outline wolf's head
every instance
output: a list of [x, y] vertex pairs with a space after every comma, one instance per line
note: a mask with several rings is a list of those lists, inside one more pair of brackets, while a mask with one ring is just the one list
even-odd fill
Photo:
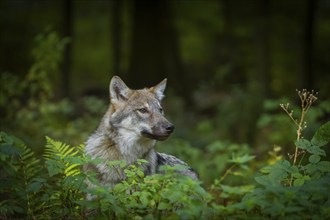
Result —
[[164, 113], [160, 103], [164, 95], [167, 80], [165, 79], [157, 85], [153, 87], [139, 90], [133, 90], [127, 87], [123, 81], [118, 76], [114, 76], [111, 80], [109, 88], [110, 92], [110, 125], [115, 129], [120, 129], [121, 131], [133, 133], [134, 135], [148, 138], [156, 140], [163, 140], [167, 139], [174, 129], [174, 126], [164, 117]]

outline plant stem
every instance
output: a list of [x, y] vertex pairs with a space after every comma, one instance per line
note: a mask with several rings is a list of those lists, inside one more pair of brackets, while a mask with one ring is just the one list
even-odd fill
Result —
[[[304, 105], [302, 103], [302, 109], [301, 116], [297, 131], [297, 140], [298, 142], [301, 138], [302, 131], [303, 129], [303, 124], [305, 116], [306, 111], [305, 113]], [[293, 161], [293, 165], [295, 165], [297, 160], [298, 154], [298, 146], [295, 146], [295, 152]]]
[[233, 164], [230, 168], [227, 169], [224, 175], [220, 178], [219, 183], [221, 183], [232, 170], [234, 168], [238, 165], [237, 164]]

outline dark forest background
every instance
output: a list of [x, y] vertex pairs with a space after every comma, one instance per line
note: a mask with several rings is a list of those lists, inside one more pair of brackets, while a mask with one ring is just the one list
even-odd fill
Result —
[[21, 138], [38, 151], [42, 151], [45, 134], [71, 144], [83, 143], [96, 127], [108, 103], [108, 85], [112, 75], [119, 75], [132, 89], [151, 86], [168, 77], [168, 86], [164, 103], [166, 113], [176, 126], [175, 134], [168, 141], [159, 145], [167, 151], [180, 151], [181, 147], [191, 153], [195, 148], [202, 152], [217, 143], [230, 143], [247, 144], [251, 152], [262, 157], [267, 157], [267, 151], [279, 145], [284, 151], [293, 152], [288, 148], [295, 136], [295, 128], [288, 124], [290, 120], [281, 111], [279, 104], [288, 102], [300, 105], [295, 90], [304, 88], [318, 92], [318, 102], [310, 114], [306, 135], [312, 134], [317, 126], [329, 119], [330, 51], [330, 0], [275, 0], [143, 1], [72, 0], [52, 1], [24, 0], [1, 0], [0, 6], [1, 129]]
[[119, 74], [134, 88], [156, 83], [167, 76], [173, 90], [187, 101], [191, 101], [194, 92], [204, 84], [210, 84], [219, 91], [225, 92], [234, 86], [250, 91], [261, 92], [265, 98], [291, 94], [292, 89], [301, 88], [323, 90], [327, 89], [329, 78], [329, 57], [330, 45], [329, 38], [330, 2], [326, 0], [293, 0], [289, 1], [259, 0], [244, 1], [240, 0], [198, 1], [102, 1], [73, 0], [52, 1], [15, 0], [17, 1], [1, 1], [1, 71], [7, 71], [17, 75], [24, 76], [31, 63], [30, 51], [34, 37], [46, 27], [50, 27], [59, 33], [61, 37], [68, 37], [70, 41], [65, 50], [60, 76], [56, 82], [61, 96], [78, 96], [90, 91], [101, 90], [106, 87], [111, 74]]

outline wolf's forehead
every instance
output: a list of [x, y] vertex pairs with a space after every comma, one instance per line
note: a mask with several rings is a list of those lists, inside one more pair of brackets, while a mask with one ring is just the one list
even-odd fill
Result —
[[149, 92], [150, 91], [142, 90], [138, 90], [132, 95], [131, 100], [131, 101], [135, 102], [135, 104], [147, 107], [148, 108], [158, 108], [160, 107], [160, 103], [159, 100], [156, 99], [155, 95]]

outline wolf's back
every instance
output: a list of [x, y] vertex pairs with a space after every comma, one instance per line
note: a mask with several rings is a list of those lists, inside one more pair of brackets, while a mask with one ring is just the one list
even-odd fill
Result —
[[181, 170], [176, 172], [188, 176], [195, 180], [198, 180], [198, 175], [192, 168], [188, 166], [188, 164], [174, 156], [163, 153], [161, 153], [157, 152], [157, 163], [156, 172], [159, 173], [163, 173], [159, 170], [160, 166], [165, 165], [173, 166], [178, 165], [183, 165], [187, 167], [187, 169]]

